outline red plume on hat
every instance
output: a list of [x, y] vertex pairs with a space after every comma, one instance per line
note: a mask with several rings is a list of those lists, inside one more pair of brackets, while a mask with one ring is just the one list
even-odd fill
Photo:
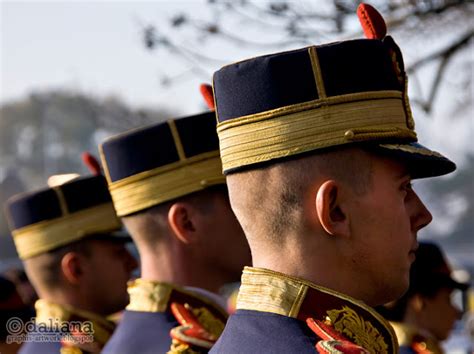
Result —
[[372, 6], [368, 4], [362, 3], [358, 6], [357, 15], [362, 26], [365, 36], [369, 39], [377, 39], [382, 40], [386, 36], [387, 30], [386, 24], [381, 14]]
[[200, 91], [209, 109], [214, 110], [215, 110], [215, 107], [214, 98], [212, 86], [208, 84], [201, 84], [200, 87]]
[[89, 152], [85, 151], [81, 155], [83, 163], [84, 163], [92, 174], [97, 176], [102, 174], [101, 168], [99, 163], [96, 157], [95, 157], [91, 154]]
[[380, 13], [372, 6], [362, 2], [357, 9], [357, 14], [365, 35], [367, 39], [381, 40], [386, 44], [390, 51], [394, 69], [397, 75], [398, 80], [401, 85], [405, 85], [405, 78], [403, 58], [400, 49], [391, 36], [387, 36], [387, 27], [384, 19]]

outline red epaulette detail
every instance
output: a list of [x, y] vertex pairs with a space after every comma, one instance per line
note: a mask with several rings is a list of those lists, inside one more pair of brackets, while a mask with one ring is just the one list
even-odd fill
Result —
[[74, 331], [66, 335], [62, 338], [60, 342], [61, 346], [60, 351], [61, 354], [70, 354], [97, 353], [101, 353], [102, 348], [97, 341], [91, 341], [90, 335], [86, 335], [80, 331]]
[[416, 335], [412, 338], [412, 342], [410, 346], [414, 353], [419, 354], [432, 354], [433, 352], [427, 348], [427, 343], [425, 337], [420, 335]]
[[213, 92], [212, 86], [208, 84], [201, 84], [200, 87], [200, 91], [209, 109], [214, 110], [215, 108], [215, 106]]
[[181, 343], [200, 347], [210, 349], [217, 340], [218, 337], [209, 332], [204, 328], [190, 309], [183, 305], [175, 302], [173, 302], [170, 307], [173, 314], [177, 320], [180, 326], [173, 328], [170, 332], [170, 336]]
[[368, 4], [362, 3], [358, 6], [357, 15], [362, 26], [365, 36], [369, 39], [377, 39], [382, 40], [386, 36], [387, 30], [386, 24], [382, 16], [375, 8]]
[[89, 153], [90, 152], [84, 151], [81, 156], [84, 163], [92, 174], [97, 176], [102, 174], [100, 165], [96, 157]]
[[315, 347], [318, 353], [325, 354], [339, 353], [348, 354], [369, 354], [370, 352], [362, 347], [352, 342], [342, 334], [336, 331], [332, 326], [328, 325], [321, 321], [316, 320], [312, 318], [308, 318], [306, 321], [310, 328], [321, 340], [317, 342]]

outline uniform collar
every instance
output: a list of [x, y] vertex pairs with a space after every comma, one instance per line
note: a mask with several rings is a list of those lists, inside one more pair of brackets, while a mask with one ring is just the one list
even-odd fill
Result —
[[340, 293], [314, 284], [308, 281], [266, 269], [249, 267], [245, 267], [242, 276], [242, 283], [237, 301], [237, 310], [250, 310], [277, 314], [305, 321], [310, 317], [330, 325], [339, 332], [347, 336], [357, 344], [373, 352], [398, 353], [398, 346], [395, 334], [389, 324], [374, 310], [362, 302]]
[[128, 283], [128, 292], [130, 296], [130, 302], [126, 309], [130, 311], [153, 312], [167, 312], [172, 302], [185, 303], [193, 307], [205, 307], [209, 309], [213, 315], [223, 320], [227, 319], [227, 313], [224, 308], [219, 305], [211, 296], [206, 296], [207, 291], [201, 289], [185, 288], [170, 283], [154, 281], [139, 278]]
[[94, 340], [97, 343], [102, 346], [108, 341], [116, 327], [114, 323], [108, 320], [104, 317], [95, 313], [75, 308], [69, 305], [65, 305], [59, 304], [42, 299], [35, 301], [36, 317], [35, 321], [37, 325], [41, 324], [50, 327], [54, 329], [66, 322], [83, 322], [87, 321], [92, 324]]

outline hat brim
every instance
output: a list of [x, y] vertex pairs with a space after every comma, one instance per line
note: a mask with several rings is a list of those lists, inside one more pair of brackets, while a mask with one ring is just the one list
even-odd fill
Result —
[[413, 143], [397, 144], [379, 144], [375, 146], [377, 150], [384, 155], [396, 158], [406, 163], [410, 172], [412, 178], [424, 178], [444, 175], [453, 172], [456, 168], [456, 164], [438, 152], [431, 150], [418, 143], [412, 142]]
[[443, 288], [454, 289], [458, 289], [464, 291], [468, 289], [470, 285], [466, 283], [461, 283], [452, 278], [450, 275], [444, 274], [432, 274], [432, 275], [425, 277], [422, 279], [414, 280], [414, 282], [419, 284], [419, 287], [426, 288], [432, 288], [436, 289]]
[[468, 289], [470, 285], [465, 283], [460, 283], [455, 280], [451, 278], [450, 277], [448, 281], [447, 279], [447, 284], [450, 288], [457, 289], [464, 291]]

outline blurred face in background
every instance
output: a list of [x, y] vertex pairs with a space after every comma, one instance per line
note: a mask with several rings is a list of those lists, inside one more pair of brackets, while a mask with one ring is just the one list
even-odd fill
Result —
[[421, 299], [421, 309], [418, 314], [419, 322], [419, 326], [431, 333], [434, 337], [440, 341], [442, 341], [448, 338], [453, 328], [455, 323], [460, 317], [462, 313], [452, 302], [452, 297], [453, 289], [445, 288], [441, 288], [431, 297], [420, 295]]
[[100, 309], [102, 314], [107, 315], [121, 310], [128, 304], [129, 300], [127, 289], [127, 282], [130, 280], [131, 274], [138, 266], [137, 262], [127, 249], [125, 243], [121, 242], [106, 240], [90, 240], [90, 252], [89, 257], [85, 259], [83, 266], [84, 272], [84, 282], [89, 289], [91, 298], [95, 303], [95, 307]]

